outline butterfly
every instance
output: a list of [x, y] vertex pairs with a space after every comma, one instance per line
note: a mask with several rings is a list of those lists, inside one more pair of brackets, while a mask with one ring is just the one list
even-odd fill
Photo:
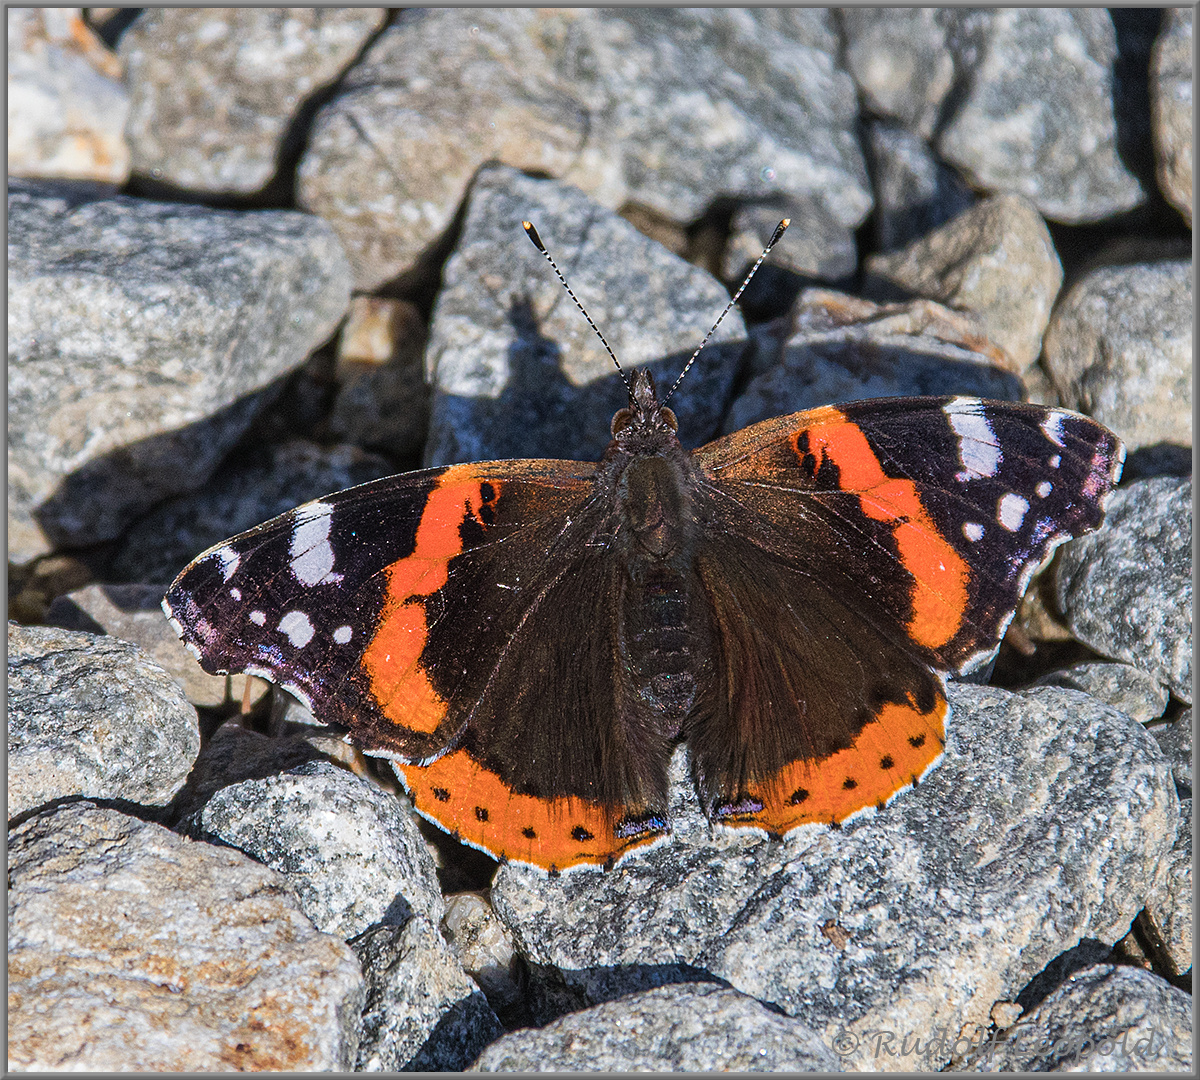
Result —
[[1033, 573], [1064, 540], [1098, 527], [1124, 458], [1122, 443], [1102, 425], [1062, 409], [960, 397], [875, 399], [772, 418], [689, 451], [679, 442], [676, 417], [643, 369], [629, 378], [629, 404], [613, 416], [611, 443], [599, 461], [520, 460], [448, 465], [381, 479], [311, 502], [211, 548], [187, 566], [166, 592], [163, 610], [207, 671], [254, 673], [289, 690], [368, 752], [391, 759], [420, 813], [458, 838], [493, 855], [555, 872], [587, 865], [606, 866], [669, 835], [668, 764], [676, 745], [686, 743], [696, 793], [712, 823], [780, 836], [812, 822], [833, 824], [884, 804], [920, 779], [943, 753], [948, 715], [946, 676], [971, 670], [993, 654]]

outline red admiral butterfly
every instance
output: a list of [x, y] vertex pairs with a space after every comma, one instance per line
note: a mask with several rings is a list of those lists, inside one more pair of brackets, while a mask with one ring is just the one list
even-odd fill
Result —
[[769, 419], [689, 452], [677, 440], [675, 417], [639, 370], [600, 462], [525, 460], [453, 465], [382, 479], [307, 504], [208, 550], [185, 569], [167, 591], [163, 609], [208, 672], [246, 671], [281, 685], [308, 703], [318, 718], [345, 726], [365, 751], [394, 759], [419, 812], [459, 838], [496, 856], [553, 870], [614, 861], [667, 834], [668, 762], [676, 742], [686, 741], [697, 791], [712, 822], [780, 835], [807, 823], [838, 823], [914, 784], [941, 755], [948, 711], [944, 675], [971, 669], [994, 651], [1033, 572], [1062, 541], [1098, 527], [1125, 453], [1118, 439], [1092, 420], [1060, 409], [956, 397], [870, 400]]

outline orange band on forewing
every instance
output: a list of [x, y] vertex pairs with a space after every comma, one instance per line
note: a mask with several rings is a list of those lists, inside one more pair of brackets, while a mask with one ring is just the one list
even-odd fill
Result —
[[[425, 608], [420, 601], [447, 584], [449, 560], [462, 552], [461, 525], [467, 518], [478, 517], [485, 502], [478, 477], [468, 465], [448, 468], [427, 498], [416, 533], [413, 553], [386, 568], [388, 597], [373, 637], [360, 662], [370, 681], [371, 691], [383, 714], [404, 727], [422, 733], [432, 733], [444, 717], [447, 707], [418, 663], [428, 638]], [[491, 480], [491, 486], [498, 491], [499, 482]]]
[[809, 823], [836, 823], [867, 807], [884, 805], [898, 792], [914, 783], [943, 753], [947, 704], [942, 696], [931, 711], [923, 714], [914, 704], [885, 704], [875, 719], [866, 725], [852, 745], [818, 761], [804, 760], [793, 762], [767, 781], [750, 787], [747, 793], [763, 804], [763, 810], [723, 818], [720, 823], [736, 827], [757, 827], [778, 835]]
[[935, 650], [954, 638], [968, 604], [967, 586], [969, 569], [965, 561], [942, 535], [928, 515], [913, 481], [887, 477], [861, 429], [831, 407], [827, 413], [842, 418], [842, 422], [822, 423], [806, 429], [810, 451], [831, 461], [837, 467], [842, 488], [858, 495], [863, 513], [875, 520], [890, 523], [900, 559], [914, 580], [908, 631], [919, 644]]
[[610, 809], [582, 799], [568, 797], [545, 799], [514, 793], [497, 774], [483, 767], [464, 751], [458, 749], [427, 766], [396, 765], [419, 811], [464, 841], [502, 859], [520, 861], [549, 870], [563, 870], [583, 864], [608, 865], [632, 849], [657, 840], [666, 829], [652, 829], [627, 837], [616, 837], [613, 824], [624, 815], [624, 808]]

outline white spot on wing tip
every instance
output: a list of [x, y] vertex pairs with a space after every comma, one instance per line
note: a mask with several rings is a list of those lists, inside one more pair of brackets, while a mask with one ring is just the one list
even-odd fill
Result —
[[334, 509], [333, 505], [322, 500], [316, 500], [296, 508], [294, 515], [297, 524], [316, 519], [327, 518], [332, 514]]
[[985, 531], [983, 526], [979, 523], [975, 522], [965, 522], [962, 527], [963, 534], [970, 542], [978, 542], [983, 536]]
[[352, 639], [353, 633], [352, 627], [348, 625], [344, 625], [334, 630], [332, 636], [333, 640], [338, 644], [346, 644]]
[[248, 617], [249, 621], [260, 627], [264, 626], [266, 621], [266, 616], [264, 612], [256, 610], [249, 613]]
[[1041, 424], [1042, 431], [1051, 442], [1060, 447], [1065, 447], [1062, 427], [1066, 414], [1057, 410], [1050, 410]]
[[958, 440], [959, 457], [963, 468], [955, 477], [960, 482], [996, 476], [1002, 457], [1000, 448], [982, 402], [976, 398], [956, 397], [946, 403], [942, 410]]
[[236, 571], [240, 562], [240, 555], [229, 546], [219, 546], [211, 552], [211, 557], [217, 559], [221, 564], [221, 568], [224, 582], [228, 582]]
[[329, 541], [332, 523], [333, 505], [318, 501], [299, 508], [295, 511], [293, 532], [290, 543], [291, 562], [290, 567], [293, 574], [302, 584], [311, 586], [323, 583], [335, 583], [342, 580], [342, 575], [333, 573], [335, 559], [332, 546]]
[[1021, 526], [1030, 507], [1029, 502], [1024, 498], [1014, 493], [1010, 492], [1001, 497], [997, 505], [997, 520], [1002, 527], [1011, 532], [1016, 532]]
[[293, 610], [284, 615], [278, 625], [278, 629], [286, 635], [294, 648], [302, 648], [310, 642], [315, 634], [315, 630], [307, 615], [297, 610]]

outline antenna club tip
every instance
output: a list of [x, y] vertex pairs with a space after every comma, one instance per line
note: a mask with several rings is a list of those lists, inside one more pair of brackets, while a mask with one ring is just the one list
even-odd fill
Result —
[[785, 229], [790, 226], [791, 222], [791, 218], [783, 218], [780, 223], [781, 228]]
[[543, 254], [547, 254], [546, 249], [534, 225], [529, 221], [522, 221], [522, 226], [533, 243]]

